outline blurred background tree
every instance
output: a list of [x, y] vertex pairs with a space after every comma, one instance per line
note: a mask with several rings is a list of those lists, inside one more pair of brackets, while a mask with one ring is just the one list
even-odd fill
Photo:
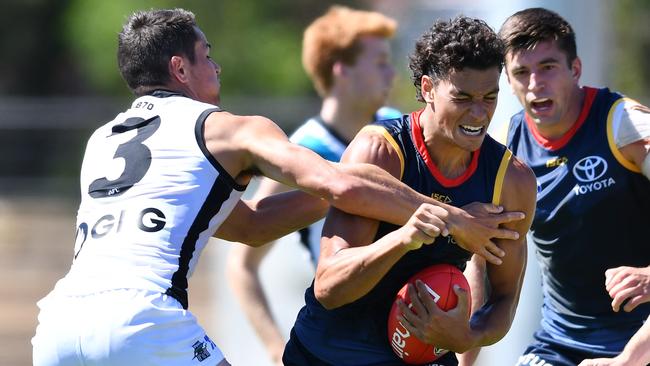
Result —
[[647, 105], [650, 100], [650, 68], [648, 62], [650, 58], [650, 26], [647, 21], [650, 17], [650, 0], [620, 0], [614, 3], [616, 11], [613, 19], [614, 25], [614, 41], [612, 45], [613, 50], [611, 80], [614, 89], [619, 89]]
[[[84, 95], [127, 96], [129, 93], [118, 73], [115, 54], [117, 34], [127, 15], [138, 9], [160, 8], [181, 6], [195, 12], [200, 25], [213, 45], [213, 57], [222, 65], [224, 72], [222, 79], [226, 95], [268, 96], [316, 95], [302, 69], [300, 55], [302, 31], [307, 24], [332, 4], [337, 3], [363, 8], [372, 8], [372, 1], [307, 1], [285, 0], [266, 1], [250, 0], [215, 1], [187, 0], [180, 3], [174, 0], [119, 0], [107, 1], [85, 0], [4, 0], [2, 7], [4, 21], [0, 23], [0, 45], [3, 55], [0, 61], [0, 95], [40, 96], [57, 95]], [[650, 83], [650, 69], [645, 65], [650, 56], [650, 35], [646, 21], [650, 13], [650, 0], [620, 0], [612, 4], [613, 35], [610, 82], [611, 88], [624, 90], [632, 95], [647, 95]]]
[[[213, 57], [224, 69], [222, 80], [226, 95], [268, 96], [314, 94], [311, 84], [303, 72], [300, 56], [302, 32], [305, 26], [329, 7], [334, 1], [306, 1], [284, 0], [264, 1], [248, 0], [226, 1], [210, 1], [190, 0], [181, 2], [169, 0], [114, 0], [110, 1], [68, 0], [49, 1], [45, 0], [11, 0], [3, 5], [4, 22], [0, 25], [0, 43], [4, 56], [0, 61], [0, 95], [44, 96], [49, 95], [99, 95], [122, 96], [130, 94], [118, 72], [116, 58], [117, 35], [128, 14], [139, 9], [183, 7], [197, 14], [197, 21], [213, 46]], [[362, 1], [336, 1], [354, 7], [365, 7]]]

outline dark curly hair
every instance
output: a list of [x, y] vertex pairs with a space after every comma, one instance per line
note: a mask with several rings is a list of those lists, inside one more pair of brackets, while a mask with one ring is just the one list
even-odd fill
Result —
[[499, 36], [503, 41], [506, 48], [506, 53], [511, 52], [515, 52], [532, 48], [540, 42], [551, 41], [555, 41], [559, 49], [565, 53], [569, 67], [577, 56], [577, 49], [574, 30], [568, 22], [558, 14], [550, 10], [543, 8], [530, 8], [518, 12], [507, 18], [499, 31]]
[[193, 13], [183, 9], [165, 9], [161, 10], [139, 11], [129, 17], [118, 37], [118, 50], [117, 54], [119, 71], [130, 88], [137, 96], [146, 93], [150, 88], [166, 84], [169, 80], [168, 62], [173, 55], [181, 55], [187, 57], [190, 62], [194, 63], [194, 46], [199, 37], [196, 31], [196, 21]]
[[429, 76], [436, 82], [448, 78], [451, 72], [458, 71], [468, 68], [483, 70], [493, 67], [502, 68], [504, 61], [504, 47], [502, 42], [491, 28], [482, 20], [463, 16], [459, 16], [449, 21], [437, 20], [428, 31], [424, 33], [416, 43], [414, 52], [409, 58], [409, 66], [412, 72], [412, 79], [416, 89], [416, 97], [418, 101], [424, 102], [421, 93], [421, 78], [425, 75]]

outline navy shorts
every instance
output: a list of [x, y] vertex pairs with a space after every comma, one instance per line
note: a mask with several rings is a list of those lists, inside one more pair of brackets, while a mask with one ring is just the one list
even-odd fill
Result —
[[613, 357], [617, 355], [616, 353], [606, 352], [595, 352], [591, 350], [569, 347], [559, 343], [555, 340], [551, 338], [549, 334], [543, 330], [539, 330], [534, 335], [536, 341], [528, 346], [523, 355], [519, 357], [516, 366], [577, 366], [582, 360], [587, 359], [609, 357]]
[[[291, 331], [290, 338], [285, 348], [282, 360], [285, 366], [336, 366], [323, 361], [318, 358], [308, 351], [306, 347], [299, 341], [293, 329]], [[450, 352], [439, 359], [425, 366], [457, 366], [458, 362], [453, 352]], [[400, 366], [407, 365], [402, 362], [398, 361], [389, 364], [383, 363], [378, 366]]]
[[282, 359], [284, 366], [333, 366], [317, 358], [306, 349], [298, 339], [293, 329], [291, 329], [290, 338], [287, 344], [286, 344]]

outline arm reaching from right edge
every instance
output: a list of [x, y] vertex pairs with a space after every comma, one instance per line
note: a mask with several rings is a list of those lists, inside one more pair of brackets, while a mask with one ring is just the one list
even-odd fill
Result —
[[[608, 269], [605, 274], [606, 279], [605, 283], [606, 289], [612, 298], [612, 309], [616, 312], [620, 311], [622, 303], [628, 300], [622, 310], [628, 312], [634, 310], [639, 304], [650, 301], [650, 267], [633, 267], [623, 266], [614, 268]], [[578, 366], [644, 366], [650, 364], [650, 316], [643, 325], [628, 342], [621, 354], [613, 358], [586, 359]]]
[[644, 324], [628, 342], [621, 354], [613, 358], [585, 359], [578, 366], [644, 366], [650, 364], [650, 316]]

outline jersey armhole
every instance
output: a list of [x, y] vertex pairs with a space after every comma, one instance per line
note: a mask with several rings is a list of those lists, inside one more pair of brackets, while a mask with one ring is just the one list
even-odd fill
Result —
[[364, 127], [363, 127], [361, 131], [371, 131], [380, 133], [389, 143], [393, 148], [397, 154], [400, 162], [400, 180], [402, 179], [404, 172], [405, 166], [405, 162], [403, 154], [397, 142], [389, 132], [383, 127], [375, 125], [369, 125]]
[[223, 111], [219, 108], [211, 108], [202, 112], [198, 118], [195, 125], [195, 136], [197, 144], [205, 157], [213, 166], [232, 188], [238, 191], [244, 191], [247, 186], [245, 185], [238, 184], [235, 180], [221, 165], [209, 151], [205, 143], [205, 140], [203, 132], [204, 131], [203, 127], [208, 116], [212, 113]]

